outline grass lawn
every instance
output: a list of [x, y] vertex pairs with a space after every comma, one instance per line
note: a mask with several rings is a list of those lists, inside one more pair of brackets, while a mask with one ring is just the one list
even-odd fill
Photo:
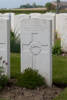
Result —
[[55, 100], [67, 100], [67, 87], [59, 96], [54, 99]]
[[[53, 82], [56, 83], [63, 84], [67, 84], [67, 57], [57, 56], [53, 56]], [[20, 72], [20, 54], [11, 54], [11, 76], [14, 77], [17, 75], [15, 74]], [[55, 99], [53, 100], [67, 100], [67, 90], [66, 88], [62, 94], [61, 92], [61, 95]]]
[[[57, 56], [53, 56], [53, 82], [56, 83], [67, 84], [67, 57]], [[20, 54], [11, 54], [11, 77], [15, 77], [16, 73], [19, 73], [20, 71]]]
[[15, 77], [17, 73], [20, 73], [20, 54], [14, 54], [16, 53], [13, 54], [12, 52], [10, 61], [11, 65], [11, 77]]
[[0, 99], [1, 100], [8, 100], [6, 99]]
[[57, 56], [53, 56], [53, 82], [63, 84], [67, 84], [67, 57]]

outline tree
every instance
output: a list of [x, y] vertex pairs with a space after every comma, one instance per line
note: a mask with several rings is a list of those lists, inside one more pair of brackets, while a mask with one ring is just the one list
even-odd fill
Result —
[[46, 3], [45, 8], [46, 6], [47, 10], [51, 10], [55, 9], [54, 5], [53, 5], [49, 2], [50, 3]]
[[35, 2], [32, 4], [33, 9], [34, 8], [37, 8], [37, 6]]
[[21, 5], [20, 8], [32, 8], [32, 4], [31, 6], [28, 2], [26, 5]]

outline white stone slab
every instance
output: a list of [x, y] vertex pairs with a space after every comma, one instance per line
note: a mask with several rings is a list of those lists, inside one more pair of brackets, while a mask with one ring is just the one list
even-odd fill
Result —
[[63, 29], [62, 30], [63, 27], [63, 16], [66, 14], [62, 13], [59, 13], [61, 14], [56, 14], [56, 30], [58, 38], [62, 39], [61, 38], [61, 36]]
[[52, 20], [52, 46], [54, 46], [55, 39], [56, 33], [56, 15], [52, 13], [44, 13], [46, 14], [42, 14], [41, 18], [48, 19]]
[[28, 19], [24, 19], [21, 23], [21, 27], [22, 31], [21, 36], [21, 72], [25, 71], [23, 70], [29, 67], [34, 68], [32, 69], [37, 69], [41, 75], [45, 77], [46, 81], [46, 84], [47, 82], [48, 86], [52, 86], [52, 57], [51, 46], [52, 48], [51, 43], [51, 36], [52, 30], [51, 26], [52, 28], [52, 24], [51, 20], [47, 20], [36, 18], [31, 18], [29, 17]]
[[14, 22], [14, 31], [16, 36], [19, 36], [21, 32], [20, 24], [21, 22], [24, 18], [28, 18], [28, 15], [24, 14], [18, 14], [20, 15], [15, 15]]
[[31, 13], [29, 16], [32, 18], [40, 18], [41, 16], [41, 14], [39, 13]]
[[14, 26], [15, 14], [13, 13], [11, 13], [11, 31], [14, 32]]
[[62, 28], [61, 41], [61, 47], [64, 52], [67, 52], [67, 14], [63, 14], [62, 17]]
[[10, 77], [10, 21], [8, 19], [4, 18], [0, 18], [0, 67], [3, 67], [4, 69], [4, 74], [9, 76], [7, 77]]

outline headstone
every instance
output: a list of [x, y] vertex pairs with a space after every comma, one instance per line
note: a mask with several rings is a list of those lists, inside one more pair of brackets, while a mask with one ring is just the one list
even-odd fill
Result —
[[63, 52], [67, 52], [67, 14], [63, 14], [62, 17], [62, 28], [61, 41], [61, 47]]
[[47, 13], [43, 14], [37, 13], [31, 13], [29, 16], [32, 18], [40, 18], [45, 19], [52, 20], [52, 46], [54, 46], [55, 39], [56, 33], [55, 35], [56, 31], [56, 14], [52, 13]]
[[63, 19], [63, 13], [59, 13], [61, 14], [56, 14], [56, 27], [57, 37], [61, 39], [61, 35], [63, 30], [62, 29], [62, 25], [63, 21], [62, 23]]
[[6, 76], [7, 74], [9, 78], [10, 76], [10, 23], [9, 19], [5, 18], [0, 18], [0, 67], [3, 67], [3, 71], [5, 72], [3, 72]]
[[52, 46], [54, 46], [56, 33], [56, 15], [53, 13], [44, 13], [46, 14], [42, 14], [41, 18], [48, 19], [52, 20]]
[[14, 22], [14, 32], [16, 36], [20, 36], [21, 32], [20, 24], [21, 22], [24, 18], [28, 18], [28, 15], [24, 14], [18, 14], [20, 15], [15, 15]]
[[29, 16], [32, 18], [40, 18], [41, 16], [41, 14], [39, 13], [31, 13]]
[[32, 18], [31, 20], [30, 16], [28, 19], [24, 19], [21, 23], [21, 27], [22, 31], [21, 36], [21, 72], [22, 72], [27, 68], [29, 67], [34, 69], [38, 70], [40, 74], [44, 77], [45, 77], [46, 83], [49, 85], [47, 86], [52, 86], [52, 53], [51, 48], [52, 48], [51, 44], [51, 40], [52, 28], [51, 29], [52, 25], [52, 21], [50, 20], [46, 20], [38, 18]]
[[13, 13], [11, 13], [11, 31], [14, 32], [14, 26], [15, 14]]
[[11, 22], [11, 14], [10, 13], [6, 13], [2, 14], [1, 12], [0, 17], [4, 18], [8, 18]]

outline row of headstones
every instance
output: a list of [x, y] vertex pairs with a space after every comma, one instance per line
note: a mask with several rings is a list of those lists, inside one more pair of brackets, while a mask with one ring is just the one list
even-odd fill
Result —
[[37, 13], [33, 13], [29, 14], [24, 14], [14, 15], [14, 19], [13, 17], [14, 21], [14, 23], [13, 27], [14, 25], [13, 30], [14, 28], [13, 32], [15, 32], [18, 37], [21, 33], [21, 29], [23, 28], [20, 28], [20, 24], [22, 20], [29, 17], [32, 18], [40, 18], [52, 20], [52, 44], [54, 47], [55, 36], [56, 26], [55, 28], [56, 23], [55, 25], [56, 14], [52, 13], [47, 13], [43, 14]]
[[43, 14], [37, 13], [33, 13], [28, 15], [26, 14], [21, 14], [17, 15], [13, 13], [7, 13], [5, 14], [0, 14], [0, 18], [1, 17], [9, 18], [11, 25], [11, 30], [17, 35], [15, 36], [20, 36], [21, 32], [22, 27], [21, 29], [20, 26], [20, 24], [23, 19], [26, 18], [30, 17], [31, 18], [41, 18], [48, 19], [52, 20], [52, 46], [54, 46], [54, 44], [56, 33], [57, 32], [58, 39], [59, 37], [61, 40], [61, 47], [64, 52], [67, 52], [67, 41], [66, 36], [67, 38], [66, 34], [67, 28], [67, 14], [65, 13], [56, 14], [54, 13], [47, 13]]
[[[52, 47], [52, 20], [51, 20], [48, 18], [44, 19], [43, 17], [39, 18], [35, 16], [30, 15], [33, 17], [28, 16], [28, 17], [23, 19], [23, 21], [22, 19], [20, 23], [21, 33], [20, 35], [21, 39], [21, 72], [23, 72], [23, 70], [29, 67], [30, 67], [39, 71], [40, 74], [44, 77], [45, 77], [46, 83], [47, 83], [49, 87], [50, 86], [52, 85], [52, 49], [51, 51]], [[0, 20], [0, 67], [3, 67], [4, 69], [4, 74], [8, 75], [10, 78], [10, 31], [11, 27], [10, 23], [10, 19], [8, 18], [1, 17]]]
[[[53, 44], [52, 42], [54, 38], [55, 34], [54, 35], [55, 29], [55, 14], [49, 13], [45, 13], [47, 14], [32, 14], [28, 15], [24, 14], [25, 15], [21, 14], [23, 15], [16, 15], [16, 17], [18, 16], [18, 19], [15, 18], [15, 19], [7, 14], [3, 14], [6, 16], [4, 17], [1, 13], [0, 18], [0, 67], [2, 67], [3, 66], [5, 71], [3, 72], [6, 74], [9, 76], [10, 76], [10, 30], [13, 26], [13, 29], [15, 29], [15, 24], [13, 24], [14, 22], [10, 19], [16, 20], [16, 26], [20, 33], [21, 43], [21, 73], [25, 68], [30, 67], [34, 69], [37, 69], [40, 73], [41, 74], [45, 77], [46, 81], [46, 82], [50, 87], [52, 84], [52, 54], [51, 49]], [[56, 26], [57, 24], [56, 28], [57, 32], [61, 35], [59, 35], [61, 38], [61, 45], [64, 50], [66, 50], [66, 43], [67, 45], [66, 40], [67, 42], [66, 37], [67, 24], [66, 22], [67, 14], [60, 14], [56, 15]], [[13, 14], [12, 15], [13, 17]], [[20, 16], [22, 17], [19, 17]]]
[[20, 24], [22, 20], [29, 17], [32, 18], [40, 18], [52, 20], [52, 46], [54, 46], [55, 37], [56, 33], [55, 35], [56, 29], [56, 25], [55, 27], [56, 23], [55, 21], [56, 19], [56, 14], [54, 13], [47, 13], [43, 14], [37, 13], [25, 14], [21, 14], [17, 15], [13, 13], [8, 13], [4, 14], [0, 14], [0, 18], [1, 17], [9, 18], [11, 24], [11, 28], [12, 32], [14, 32], [17, 37], [20, 37], [21, 31], [22, 28], [20, 28]]

